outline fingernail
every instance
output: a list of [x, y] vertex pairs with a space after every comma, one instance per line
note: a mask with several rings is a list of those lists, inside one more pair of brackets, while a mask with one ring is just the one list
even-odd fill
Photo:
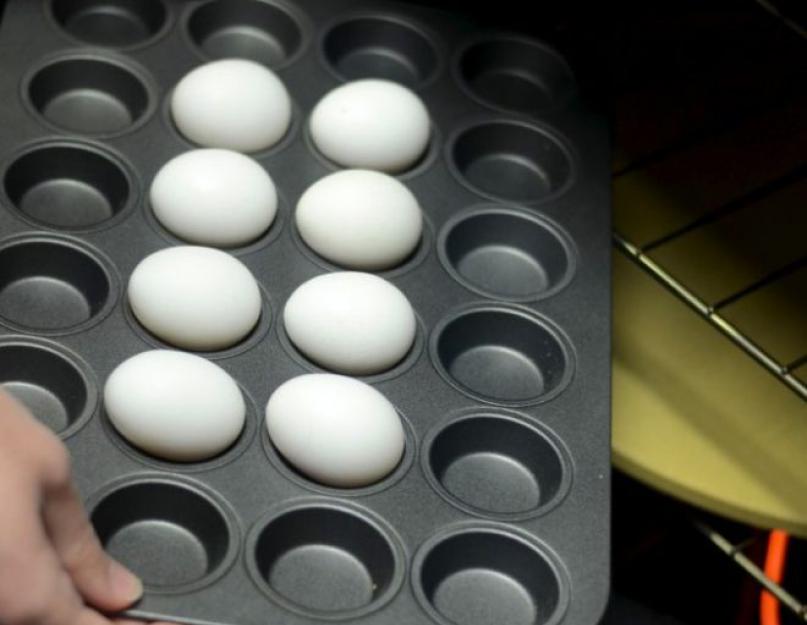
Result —
[[143, 592], [143, 586], [140, 579], [118, 562], [112, 560], [110, 563], [109, 578], [114, 592], [129, 601], [134, 602], [142, 596]]

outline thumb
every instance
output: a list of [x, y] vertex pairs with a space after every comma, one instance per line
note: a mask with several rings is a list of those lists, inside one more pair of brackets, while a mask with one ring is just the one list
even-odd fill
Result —
[[95, 532], [87, 517], [80, 499], [73, 485], [68, 468], [46, 486], [43, 510], [45, 525], [54, 547], [64, 567], [70, 575], [77, 590], [88, 603], [101, 610], [112, 612], [124, 609], [140, 598], [143, 590], [141, 581], [132, 573], [105, 553]]

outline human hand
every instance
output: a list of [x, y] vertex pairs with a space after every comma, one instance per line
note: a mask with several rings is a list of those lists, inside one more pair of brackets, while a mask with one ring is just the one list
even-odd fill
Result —
[[103, 614], [119, 612], [138, 600], [142, 593], [142, 584], [132, 573], [105, 553], [88, 519], [71, 478], [70, 459], [66, 448], [52, 432], [33, 418], [23, 406], [0, 389], [0, 624], [11, 625], [136, 625], [135, 621], [110, 618]]

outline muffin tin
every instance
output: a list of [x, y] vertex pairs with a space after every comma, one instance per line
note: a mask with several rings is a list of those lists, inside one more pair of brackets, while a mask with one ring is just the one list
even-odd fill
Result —
[[[102, 0], [9, 0], [0, 31], [0, 137], [0, 382], [18, 394], [62, 437], [72, 453], [78, 484], [106, 549], [144, 577], [146, 595], [128, 614], [191, 623], [303, 625], [324, 622], [550, 625], [596, 623], [605, 607], [609, 583], [610, 303], [608, 138], [605, 117], [592, 109], [564, 57], [527, 34], [496, 32], [494, 23], [414, 4], [341, 0], [211, 0], [206, 2]], [[280, 194], [278, 218], [261, 240], [231, 251], [251, 269], [263, 289], [263, 314], [254, 332], [232, 350], [204, 353], [236, 378], [248, 402], [247, 426], [231, 449], [212, 461], [183, 465], [148, 458], [116, 434], [102, 408], [102, 384], [117, 363], [161, 343], [137, 324], [126, 302], [125, 284], [137, 262], [153, 251], [178, 243], [150, 214], [147, 188], [161, 165], [192, 146], [173, 128], [166, 106], [173, 84], [205, 60], [229, 56], [252, 58], [277, 70], [294, 100], [294, 123], [281, 144], [254, 157], [271, 173]], [[275, 451], [262, 424], [263, 408], [273, 390], [285, 380], [318, 368], [292, 347], [282, 328], [282, 306], [299, 283], [335, 268], [308, 249], [294, 230], [293, 207], [305, 188], [337, 167], [316, 153], [306, 129], [306, 117], [322, 95], [346, 80], [373, 76], [396, 80], [418, 91], [432, 114], [433, 140], [421, 163], [399, 176], [420, 200], [426, 222], [425, 239], [409, 261], [382, 274], [405, 292], [419, 316], [418, 339], [402, 364], [369, 379], [398, 408], [406, 428], [406, 451], [400, 467], [376, 485], [354, 490], [323, 487], [296, 473]]]

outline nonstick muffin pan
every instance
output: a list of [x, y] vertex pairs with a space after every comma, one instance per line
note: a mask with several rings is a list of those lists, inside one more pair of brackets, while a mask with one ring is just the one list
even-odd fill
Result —
[[[220, 0], [189, 2], [106, 0], [9, 0], [0, 32], [0, 382], [21, 397], [66, 442], [95, 527], [108, 550], [142, 576], [147, 591], [129, 614], [184, 622], [247, 625], [352, 622], [372, 624], [543, 625], [596, 623], [605, 607], [609, 583], [610, 306], [608, 137], [606, 119], [591, 106], [580, 78], [558, 52], [528, 34], [497, 31], [494, 18], [483, 22], [421, 5], [387, 2]], [[163, 343], [139, 326], [127, 303], [125, 285], [135, 265], [151, 252], [182, 242], [165, 231], [150, 212], [147, 187], [165, 161], [193, 147], [173, 127], [166, 102], [180, 77], [205, 61], [232, 56], [253, 59], [276, 70], [293, 97], [293, 121], [287, 137], [271, 149], [253, 156], [270, 172], [279, 192], [278, 218], [259, 240], [229, 251], [245, 263], [260, 282], [264, 308], [258, 325], [243, 343], [225, 351], [201, 353], [227, 370], [240, 385], [247, 403], [247, 426], [233, 446], [211, 461], [183, 464], [150, 458], [118, 436], [103, 410], [102, 383], [120, 361]], [[307, 116], [322, 95], [345, 81], [368, 77], [393, 79], [417, 91], [432, 116], [432, 142], [421, 161], [398, 177], [418, 198], [426, 218], [423, 240], [410, 259], [381, 274], [407, 294], [419, 318], [412, 351], [390, 371], [364, 379], [392, 400], [405, 425], [406, 449], [400, 466], [378, 484], [356, 489], [336, 489], [313, 483], [284, 462], [264, 431], [262, 410], [274, 389], [293, 376], [321, 370], [292, 346], [282, 326], [282, 306], [295, 288], [315, 275], [338, 269], [307, 248], [294, 227], [293, 208], [307, 186], [338, 168], [316, 152], [307, 129]]]

